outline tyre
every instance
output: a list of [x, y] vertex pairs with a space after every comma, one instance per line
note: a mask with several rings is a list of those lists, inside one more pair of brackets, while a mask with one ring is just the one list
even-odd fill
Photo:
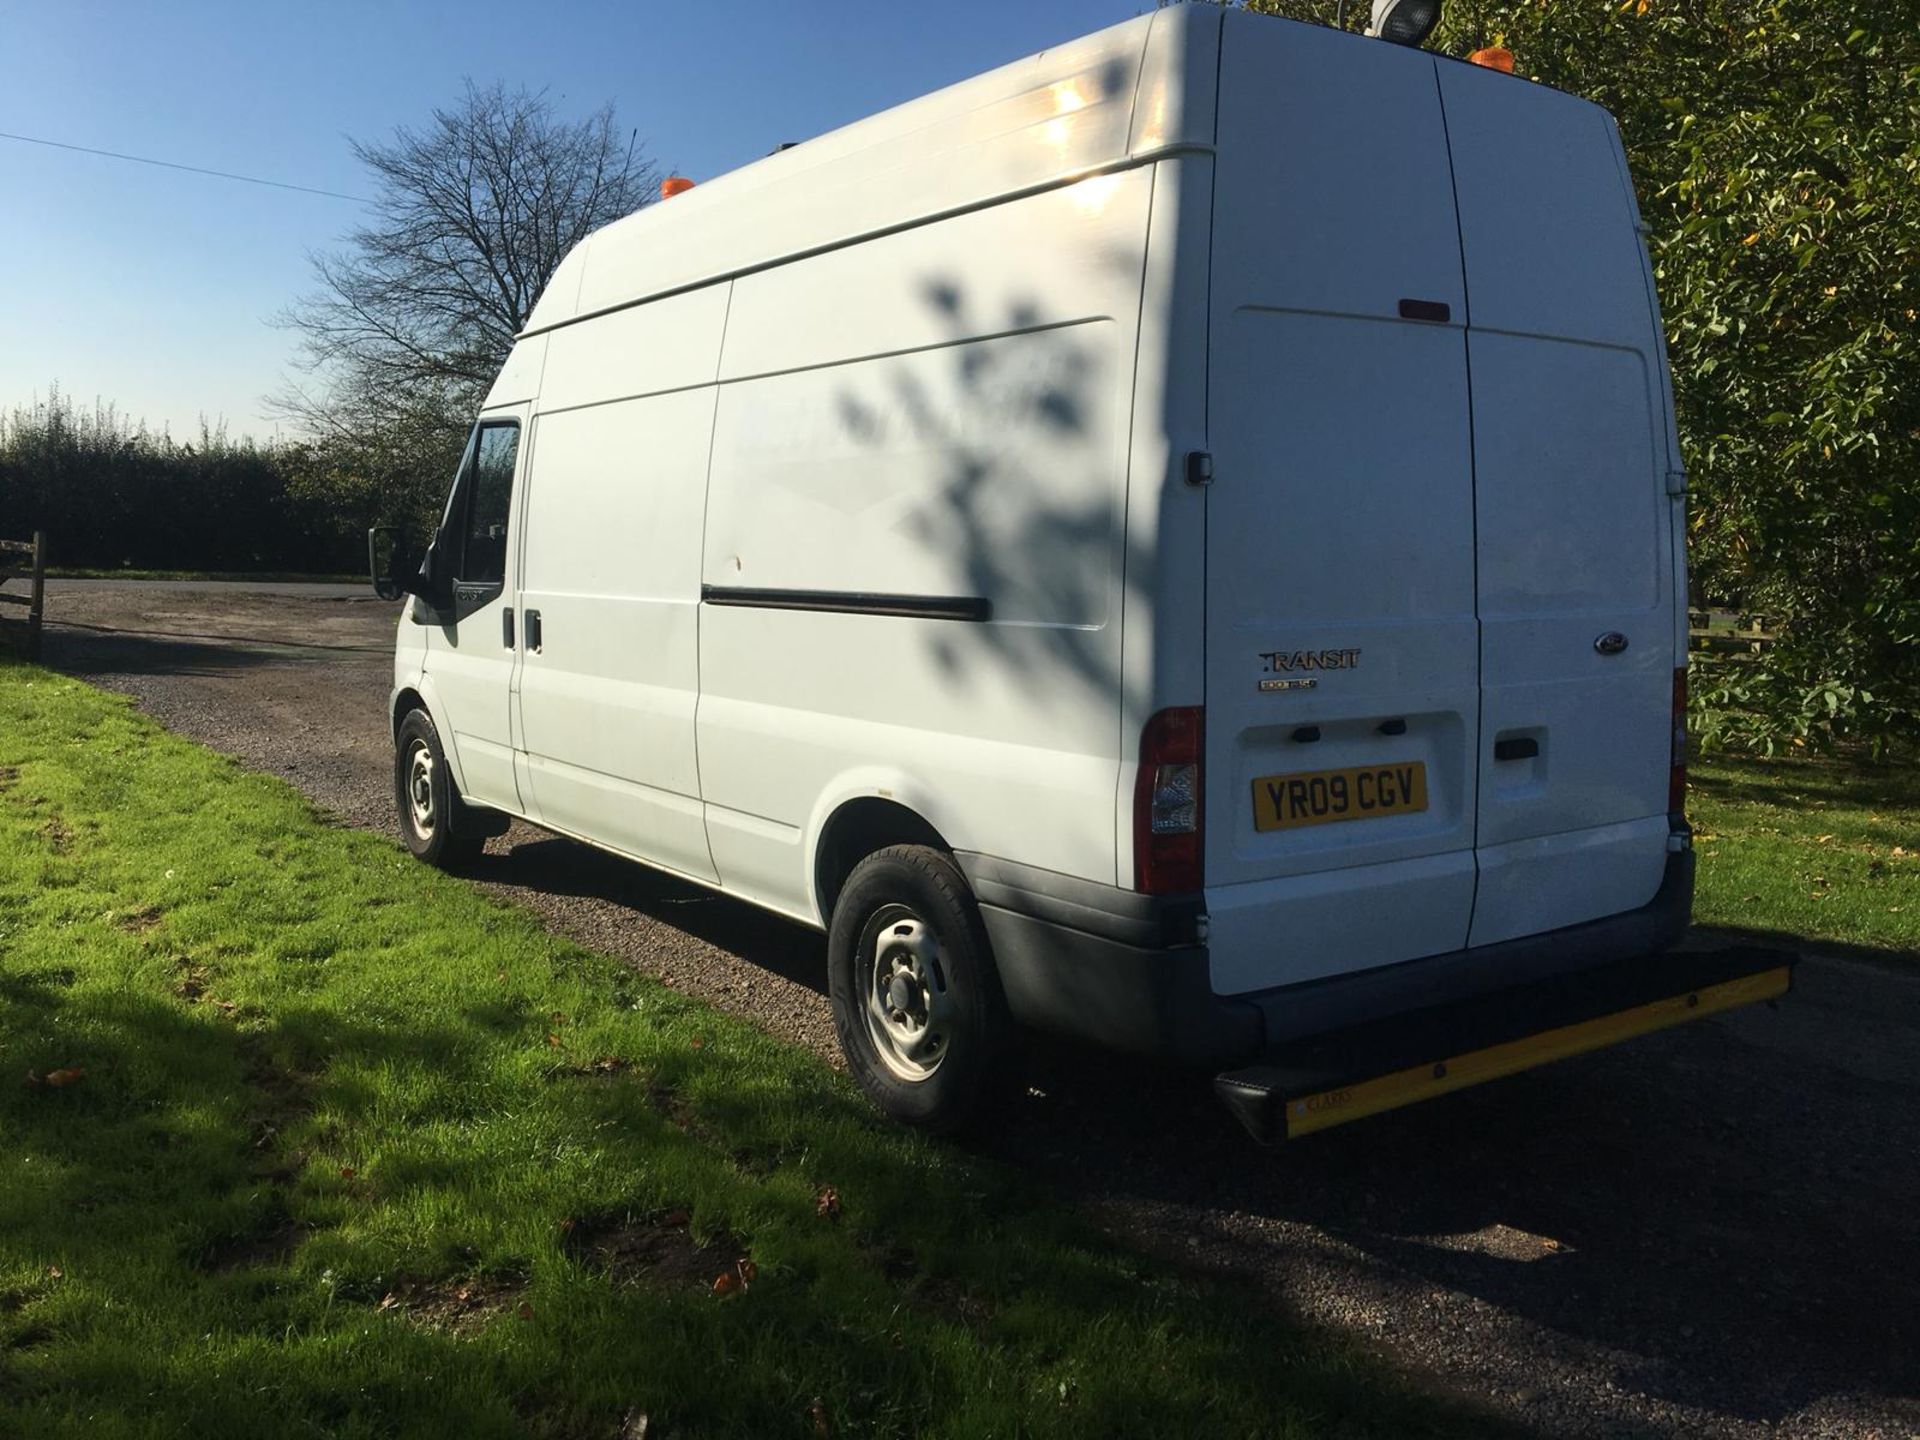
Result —
[[839, 1043], [853, 1076], [877, 1107], [892, 1118], [934, 1133], [951, 1133], [977, 1117], [998, 1092], [1005, 1078], [1012, 1028], [977, 906], [951, 857], [928, 846], [900, 845], [874, 852], [853, 869], [834, 906], [829, 935], [829, 990]]
[[483, 831], [461, 825], [463, 806], [455, 790], [436, 728], [425, 710], [413, 709], [402, 722], [396, 736], [395, 767], [395, 795], [401, 833], [410, 851], [418, 858], [442, 869], [453, 869], [471, 863], [483, 850], [485, 839]]

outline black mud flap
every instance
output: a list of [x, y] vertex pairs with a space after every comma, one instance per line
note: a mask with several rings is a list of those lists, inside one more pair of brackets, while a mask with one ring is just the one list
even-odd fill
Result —
[[1263, 1144], [1291, 1139], [1734, 1008], [1775, 999], [1789, 991], [1798, 956], [1788, 951], [1743, 947], [1642, 957], [1295, 1040], [1253, 1065], [1218, 1075], [1215, 1093]]

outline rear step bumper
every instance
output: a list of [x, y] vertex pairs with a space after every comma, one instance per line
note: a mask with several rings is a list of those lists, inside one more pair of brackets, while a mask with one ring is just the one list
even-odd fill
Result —
[[1256, 1065], [1218, 1075], [1215, 1090], [1256, 1139], [1266, 1142], [1294, 1138], [1734, 1008], [1777, 998], [1790, 990], [1796, 955], [1778, 950], [1741, 948], [1716, 951], [1641, 956], [1287, 1042]]
[[963, 851], [956, 856], [978, 899], [1007, 1002], [1016, 1019], [1027, 1026], [1212, 1071], [1251, 1065], [1301, 1041], [1373, 1022], [1662, 951], [1679, 941], [1691, 917], [1695, 856], [1688, 849], [1669, 856], [1661, 886], [1645, 907], [1546, 933], [1248, 994], [1220, 995], [1212, 990], [1202, 896], [1149, 897]]

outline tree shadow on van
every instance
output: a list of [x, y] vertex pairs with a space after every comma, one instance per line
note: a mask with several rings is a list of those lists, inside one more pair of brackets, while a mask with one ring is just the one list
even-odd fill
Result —
[[[858, 518], [875, 528], [874, 539], [923, 558], [927, 581], [991, 603], [992, 622], [977, 626], [927, 626], [923, 643], [939, 671], [958, 686], [1037, 683], [1060, 704], [1120, 705], [1124, 680], [1119, 647], [1123, 587], [1143, 584], [1151, 556], [1126, 538], [1125, 518], [1134, 326], [1097, 315], [1061, 319], [1036, 297], [1014, 290], [990, 299], [975, 296], [951, 273], [922, 276], [913, 296], [947, 339], [936, 347], [847, 366], [834, 405], [843, 440], [900, 479], [900, 495]], [[1137, 279], [1139, 255], [1118, 248], [1096, 256], [1097, 267]]]

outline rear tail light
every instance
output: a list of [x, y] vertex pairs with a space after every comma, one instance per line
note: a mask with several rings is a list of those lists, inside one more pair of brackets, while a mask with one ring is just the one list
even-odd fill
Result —
[[1135, 889], [1144, 894], [1180, 894], [1202, 889], [1202, 765], [1204, 728], [1202, 707], [1181, 707], [1159, 711], [1144, 726], [1135, 794], [1134, 827]]
[[1684, 666], [1674, 671], [1671, 728], [1669, 800], [1669, 814], [1678, 821], [1684, 817], [1687, 782], [1687, 730], [1688, 672]]

